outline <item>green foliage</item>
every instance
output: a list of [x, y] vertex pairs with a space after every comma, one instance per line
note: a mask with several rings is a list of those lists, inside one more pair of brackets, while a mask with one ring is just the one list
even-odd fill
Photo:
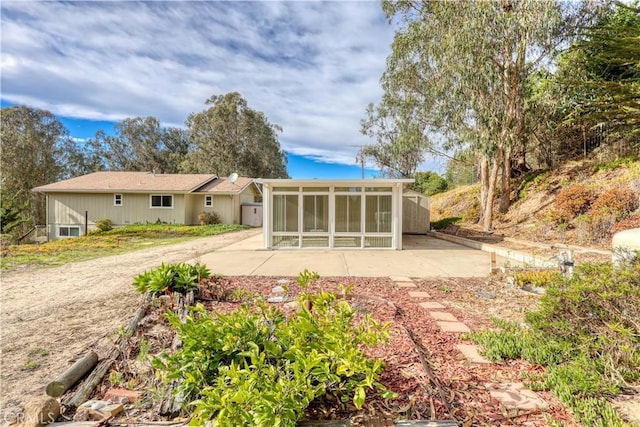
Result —
[[416, 172], [414, 176], [415, 181], [412, 187], [415, 190], [429, 196], [446, 191], [448, 187], [447, 181], [435, 172]]
[[539, 190], [541, 186], [548, 177], [549, 175], [549, 171], [537, 170], [539, 171], [530, 172], [524, 175], [520, 183], [518, 191], [518, 199], [526, 199], [529, 191], [534, 190]]
[[106, 232], [112, 230], [113, 228], [113, 224], [111, 220], [107, 218], [99, 219], [96, 223], [96, 228], [102, 232]]
[[[194, 407], [192, 424], [201, 425], [211, 421], [218, 426], [294, 426], [311, 402], [320, 398], [350, 401], [358, 408], [362, 407], [367, 393], [377, 389], [386, 397], [393, 396], [377, 381], [384, 366], [381, 361], [368, 359], [362, 350], [386, 341], [389, 337], [388, 326], [379, 323], [368, 316], [362, 316], [344, 300], [338, 299], [335, 293], [321, 292], [315, 295], [304, 293], [298, 299], [298, 311], [288, 318], [277, 308], [260, 302], [251, 307], [246, 305], [229, 314], [217, 313], [211, 315], [200, 306], [194, 308], [194, 312], [183, 324], [173, 312], [166, 315], [183, 342], [183, 348], [171, 355], [165, 355], [155, 360], [154, 366], [167, 374], [167, 380], [178, 378], [182, 380], [177, 392], [183, 394]], [[318, 275], [305, 271], [299, 277], [299, 281], [307, 285]]]
[[221, 220], [219, 214], [216, 212], [201, 212], [198, 216], [198, 218], [200, 225], [211, 225], [220, 224]]
[[28, 220], [23, 217], [23, 214], [28, 214], [28, 209], [29, 205], [28, 200], [19, 205], [18, 199], [19, 193], [17, 193], [11, 196], [3, 193], [0, 197], [0, 234], [8, 234]]
[[530, 327], [524, 328], [514, 324], [499, 322], [500, 331], [487, 330], [471, 334], [471, 338], [485, 347], [487, 355], [495, 360], [511, 358], [523, 358], [535, 363], [547, 366], [546, 375], [536, 383], [536, 387], [550, 390], [572, 409], [578, 420], [588, 426], [620, 426], [624, 425], [605, 397], [619, 392], [623, 387], [640, 382], [640, 338], [637, 321], [640, 317], [640, 263], [636, 263], [613, 271], [610, 265], [582, 265], [577, 268], [572, 279], [558, 278], [547, 283], [547, 294], [542, 297], [539, 310], [525, 315]]
[[146, 225], [138, 224], [119, 227], [105, 233], [94, 233], [76, 238], [53, 241], [37, 245], [11, 245], [4, 251], [1, 260], [3, 270], [27, 265], [36, 266], [51, 266], [60, 265], [70, 262], [90, 259], [148, 248], [150, 244], [177, 243], [195, 237], [205, 237], [248, 228], [241, 225], [224, 225], [194, 226], [163, 224], [159, 225]]
[[630, 156], [628, 157], [619, 157], [612, 161], [595, 166], [593, 169], [594, 172], [614, 170], [620, 167], [627, 166], [639, 161], [639, 156]]
[[246, 100], [237, 91], [221, 95], [214, 95], [206, 101], [207, 107], [204, 111], [190, 114], [186, 120], [192, 149], [181, 167], [184, 172], [209, 173], [213, 170], [221, 177], [236, 172], [244, 176], [268, 178], [289, 178], [286, 170], [287, 158], [285, 152], [281, 149], [277, 134], [282, 131], [280, 126], [270, 123], [264, 113], [250, 108]]
[[516, 286], [521, 287], [525, 285], [529, 285], [539, 287], [546, 287], [547, 284], [561, 279], [562, 274], [556, 270], [544, 270], [528, 271], [523, 271], [515, 272], [514, 277]]
[[199, 263], [193, 264], [182, 263], [174, 264], [166, 264], [162, 263], [160, 267], [152, 270], [146, 271], [135, 277], [132, 284], [140, 294], [149, 292], [153, 295], [176, 292], [185, 293], [198, 287], [201, 280], [207, 280], [210, 276], [210, 272], [206, 266]]
[[461, 221], [463, 219], [460, 217], [447, 217], [430, 223], [431, 229], [436, 230], [440, 230], [448, 228], [448, 227], [457, 223]]

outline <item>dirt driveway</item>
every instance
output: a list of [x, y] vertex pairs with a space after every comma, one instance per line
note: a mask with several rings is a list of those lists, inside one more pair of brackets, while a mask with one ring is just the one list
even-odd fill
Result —
[[0, 425], [5, 425], [12, 416], [21, 410], [22, 405], [32, 397], [43, 394], [46, 384], [65, 369], [76, 358], [106, 335], [113, 334], [130, 319], [138, 304], [139, 296], [130, 285], [134, 276], [145, 270], [158, 266], [161, 262], [170, 263], [187, 261], [235, 242], [261, 233], [259, 228], [197, 239], [182, 243], [155, 247], [130, 253], [70, 264], [59, 267], [6, 273], [2, 274], [0, 292], [1, 357], [0, 374]]

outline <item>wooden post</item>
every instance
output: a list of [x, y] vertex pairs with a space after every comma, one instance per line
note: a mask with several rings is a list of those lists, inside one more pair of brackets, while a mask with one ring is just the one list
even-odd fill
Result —
[[46, 394], [52, 397], [58, 397], [62, 395], [90, 371], [98, 362], [98, 355], [93, 351], [89, 351], [87, 354], [78, 360], [61, 375], [47, 385], [46, 390]]
[[492, 251], [491, 253], [490, 251], [490, 273], [492, 273], [495, 271], [496, 267], [496, 253]]
[[85, 211], [85, 226], [84, 235], [86, 236], [88, 233], [88, 211]]

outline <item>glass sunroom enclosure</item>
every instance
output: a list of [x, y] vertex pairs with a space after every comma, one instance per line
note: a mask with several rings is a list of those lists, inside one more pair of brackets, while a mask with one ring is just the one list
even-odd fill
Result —
[[257, 181], [263, 185], [263, 216], [264, 244], [265, 248], [305, 248], [324, 249], [331, 248], [354, 249], [402, 249], [402, 193], [404, 184], [413, 183], [412, 179], [323, 180], [262, 179]]

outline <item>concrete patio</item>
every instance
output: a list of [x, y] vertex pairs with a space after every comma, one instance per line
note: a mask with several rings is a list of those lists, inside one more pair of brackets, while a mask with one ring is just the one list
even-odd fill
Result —
[[[246, 275], [263, 276], [294, 276], [305, 269], [318, 272], [322, 276], [388, 277], [393, 276], [401, 276], [417, 278], [434, 277], [481, 277], [488, 276], [490, 271], [490, 254], [453, 243], [426, 236], [404, 235], [403, 240], [403, 250], [292, 250], [267, 250], [262, 248], [263, 237], [261, 233], [199, 257], [198, 260], [206, 264], [212, 272], [228, 276]], [[503, 266], [508, 261], [504, 258], [496, 257], [496, 266]]]

